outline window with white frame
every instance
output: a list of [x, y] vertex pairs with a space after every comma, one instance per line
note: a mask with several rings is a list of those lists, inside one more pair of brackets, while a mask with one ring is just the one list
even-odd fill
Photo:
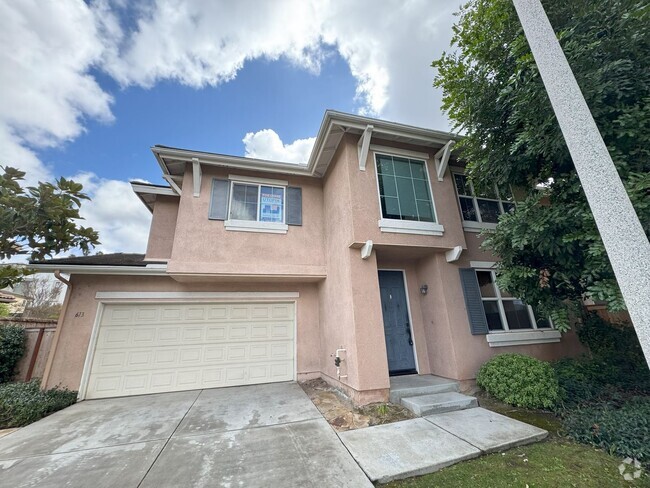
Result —
[[285, 219], [285, 189], [284, 187], [261, 184], [237, 182], [233, 181], [231, 191], [230, 213], [229, 217], [231, 220], [284, 223]]
[[386, 219], [432, 223], [436, 222], [430, 187], [425, 161], [403, 157], [380, 154], [376, 154], [376, 162], [382, 217]]
[[514, 210], [515, 206], [514, 198], [510, 189], [503, 189], [499, 190], [495, 184], [478, 194], [471, 183], [464, 174], [457, 173], [453, 173], [454, 180], [458, 196], [461, 214], [464, 224], [472, 226], [472, 224], [489, 225], [497, 223], [499, 215]]
[[489, 331], [494, 332], [543, 329], [550, 329], [551, 325], [548, 319], [536, 319], [533, 308], [499, 288], [496, 282], [495, 272], [491, 270], [475, 270], [480, 290], [481, 298], [487, 321]]

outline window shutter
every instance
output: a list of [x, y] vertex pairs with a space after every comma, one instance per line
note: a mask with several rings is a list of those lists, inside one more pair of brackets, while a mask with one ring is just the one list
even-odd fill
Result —
[[286, 198], [287, 202], [286, 217], [286, 224], [301, 226], [302, 224], [302, 191], [300, 187], [287, 187], [287, 193]]
[[487, 321], [481, 298], [480, 290], [477, 278], [474, 269], [459, 269], [460, 277], [464, 295], [471, 333], [474, 335], [483, 335], [489, 332]]
[[209, 219], [218, 220], [227, 220], [228, 207], [230, 184], [229, 180], [218, 179], [214, 178], [212, 184], [211, 199], [209, 213]]

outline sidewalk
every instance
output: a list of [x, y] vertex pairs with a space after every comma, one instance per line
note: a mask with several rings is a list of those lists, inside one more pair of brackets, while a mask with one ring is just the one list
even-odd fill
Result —
[[469, 409], [439, 414], [383, 425], [338, 433], [340, 439], [372, 482], [386, 483], [392, 480], [431, 473], [447, 466], [491, 452], [505, 450], [509, 448], [542, 440], [548, 435], [547, 431], [538, 428], [482, 408]]

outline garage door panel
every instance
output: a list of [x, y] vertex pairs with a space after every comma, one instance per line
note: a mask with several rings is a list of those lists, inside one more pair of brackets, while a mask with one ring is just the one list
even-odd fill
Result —
[[93, 362], [91, 366], [86, 398], [96, 398], [226, 386], [244, 385], [277, 381], [289, 381], [294, 379], [294, 307], [292, 303], [239, 303], [235, 304], [153, 304], [144, 306], [140, 304], [106, 304], [101, 319]]
[[178, 368], [194, 365], [222, 365], [230, 363], [238, 364], [253, 361], [278, 360], [292, 360], [294, 353], [293, 341], [273, 342], [265, 342], [257, 341], [249, 343], [239, 343], [218, 345], [182, 346], [162, 346], [156, 349], [146, 348], [133, 349], [129, 351], [101, 350], [96, 351], [91, 374], [113, 372], [124, 370], [135, 371], [156, 368]]
[[97, 398], [196, 389], [256, 384], [278, 381], [293, 381], [293, 369], [285, 362], [274, 363], [230, 364], [218, 367], [185, 368], [177, 370], [167, 369], [156, 371], [147, 371], [122, 374], [100, 374], [92, 376], [88, 389], [88, 398]]

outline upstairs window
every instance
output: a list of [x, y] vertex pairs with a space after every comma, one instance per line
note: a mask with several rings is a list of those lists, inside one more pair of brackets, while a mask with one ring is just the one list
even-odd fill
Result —
[[495, 225], [498, 221], [499, 215], [508, 212], [513, 211], [515, 207], [514, 199], [510, 190], [499, 190], [494, 184], [482, 193], [477, 193], [474, 188], [465, 175], [452, 172], [459, 201], [460, 209], [463, 221], [466, 227], [490, 227]]
[[436, 222], [427, 171], [424, 161], [390, 155], [376, 154], [377, 173], [382, 217], [386, 219], [432, 223]]
[[287, 233], [288, 226], [302, 226], [302, 189], [298, 187], [288, 186], [288, 182], [254, 177], [231, 175], [228, 179], [212, 178], [212, 190], [210, 198], [209, 219], [224, 221], [225, 230], [252, 232], [281, 233]]
[[285, 217], [285, 187], [233, 182], [231, 191], [230, 220], [254, 221], [265, 222], [284, 223]]

